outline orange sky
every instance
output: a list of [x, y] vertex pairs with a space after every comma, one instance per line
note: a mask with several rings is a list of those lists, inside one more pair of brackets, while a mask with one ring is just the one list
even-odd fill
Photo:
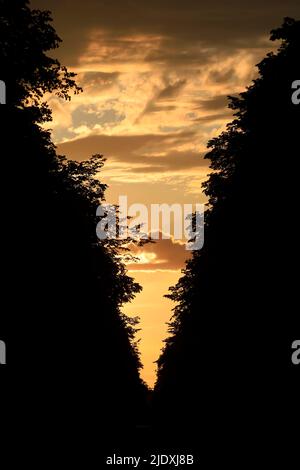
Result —
[[167, 292], [168, 287], [176, 283], [180, 275], [180, 271], [176, 270], [143, 270], [145, 271], [130, 272], [143, 287], [143, 292], [137, 296], [134, 302], [125, 306], [124, 311], [127, 315], [138, 314], [141, 318], [141, 325], [142, 329], [139, 333], [141, 356], [144, 367], [141, 374], [143, 378], [150, 386], [154, 386], [156, 367], [154, 363], [158, 358], [159, 351], [163, 346], [163, 341], [167, 336], [167, 327], [166, 323], [170, 318], [170, 314], [173, 304], [170, 300], [163, 297]]
[[[113, 2], [90, 0], [84, 2], [63, 0], [34, 0], [33, 6], [52, 10], [56, 29], [64, 41], [58, 55], [65, 65], [78, 74], [78, 81], [85, 91], [67, 103], [55, 97], [49, 97], [54, 119], [51, 126], [60, 153], [78, 160], [85, 159], [96, 153], [104, 154], [108, 160], [100, 178], [110, 186], [107, 192], [107, 202], [116, 203], [119, 195], [127, 195], [130, 203], [193, 203], [206, 201], [200, 187], [208, 172], [208, 162], [203, 158], [208, 140], [220, 133], [232, 116], [226, 107], [226, 95], [239, 93], [249, 84], [255, 73], [254, 66], [271, 47], [267, 42], [269, 30], [281, 23], [283, 16], [297, 16], [300, 8], [294, 0], [285, 2], [274, 0], [244, 2], [242, 7], [240, 1], [232, 0], [224, 9], [224, 1], [180, 1], [117, 0]], [[169, 240], [146, 247], [142, 262], [131, 273], [145, 289], [133, 302], [124, 308], [127, 314], [141, 317], [140, 349], [144, 366], [142, 376], [152, 387], [155, 380], [155, 363], [166, 335], [166, 322], [170, 319], [172, 304], [162, 297], [177, 280], [184, 265], [185, 249]]]

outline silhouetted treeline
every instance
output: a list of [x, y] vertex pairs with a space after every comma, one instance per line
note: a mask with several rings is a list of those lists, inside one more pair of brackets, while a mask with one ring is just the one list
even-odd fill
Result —
[[59, 46], [60, 40], [52, 26], [50, 12], [32, 11], [26, 1], [0, 0], [0, 77], [7, 85], [7, 104], [0, 106], [1, 129], [1, 236], [2, 262], [0, 339], [7, 342], [7, 366], [1, 368], [9, 377], [1, 389], [12, 393], [14, 408], [27, 414], [27, 421], [41, 417], [41, 429], [51, 428], [51, 419], [56, 420], [56, 435], [61, 432], [76, 432], [79, 442], [89, 430], [82, 423], [89, 422], [105, 431], [104, 424], [108, 422], [113, 426], [135, 423], [143, 408], [146, 387], [139, 377], [140, 361], [134, 338], [135, 324], [121, 313], [122, 305], [133, 298], [141, 287], [128, 276], [119, 256], [119, 244], [115, 242], [99, 242], [96, 236], [96, 207], [104, 197], [105, 187], [96, 177], [105, 160], [99, 155], [80, 163], [67, 160], [57, 155], [49, 133], [41, 126], [52, 118], [44, 97], [48, 92], [69, 100], [71, 92], [80, 93], [80, 89], [76, 86], [74, 74], [70, 73], [53, 58], [53, 50]]
[[[257, 459], [261, 450], [260, 463], [267, 463], [284, 452], [287, 460], [296, 447], [296, 422], [299, 426], [299, 389], [300, 367], [292, 364], [292, 342], [300, 337], [300, 317], [298, 303], [299, 230], [298, 225], [299, 203], [299, 150], [300, 106], [292, 103], [292, 83], [300, 77], [300, 22], [286, 18], [282, 26], [271, 33], [271, 40], [281, 42], [277, 52], [271, 53], [258, 65], [259, 76], [244, 93], [229, 99], [229, 107], [235, 111], [234, 119], [220, 136], [211, 140], [206, 158], [210, 159], [212, 172], [203, 186], [209, 202], [206, 214], [205, 242], [203, 250], [194, 253], [177, 285], [171, 288], [169, 297], [177, 303], [169, 329], [171, 334], [158, 361], [158, 379], [155, 391], [158, 421], [163, 425], [171, 425], [185, 434], [193, 429], [199, 437], [199, 446], [210, 454], [211, 462], [228, 456], [231, 464], [239, 462], [238, 469], [251, 459]], [[290, 448], [283, 447], [287, 436]], [[244, 460], [240, 460], [240, 451], [244, 452]]]

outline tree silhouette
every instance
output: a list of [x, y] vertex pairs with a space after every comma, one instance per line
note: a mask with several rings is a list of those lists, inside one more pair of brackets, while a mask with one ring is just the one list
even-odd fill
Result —
[[14, 371], [14, 379], [7, 391], [12, 394], [22, 391], [15, 406], [26, 417], [24, 421], [41, 419], [43, 429], [51, 427], [52, 421], [59, 420], [60, 426], [56, 426], [56, 435], [63, 434], [66, 428], [71, 435], [80, 427], [87, 430], [88, 419], [116, 426], [133, 424], [143, 409], [146, 387], [138, 375], [141, 365], [134, 337], [136, 321], [128, 318], [121, 312], [122, 304], [131, 300], [141, 288], [127, 273], [119, 257], [121, 246], [117, 241], [99, 241], [96, 236], [96, 207], [104, 198], [106, 186], [99, 181], [97, 176], [105, 161], [101, 154], [79, 163], [57, 155], [49, 133], [42, 125], [51, 119], [51, 112], [44, 97], [51, 92], [68, 101], [72, 92], [80, 93], [81, 89], [75, 84], [75, 76], [48, 54], [59, 46], [60, 40], [51, 24], [51, 15], [48, 11], [31, 10], [27, 1], [0, 0], [0, 48], [1, 78], [7, 87], [7, 104], [0, 107], [1, 130], [2, 202], [2, 300], [0, 338], [7, 342], [7, 366]]
[[240, 456], [237, 447], [257, 458], [259, 449], [263, 451], [262, 458], [275, 457], [277, 445], [282, 445], [285, 431], [292, 428], [299, 391], [299, 370], [291, 362], [291, 344], [299, 335], [300, 318], [297, 307], [297, 282], [293, 266], [297, 266], [299, 258], [297, 227], [299, 173], [298, 169], [300, 108], [292, 103], [292, 83], [299, 77], [300, 35], [300, 22], [286, 17], [282, 27], [271, 32], [271, 41], [281, 41], [278, 51], [269, 53], [258, 66], [258, 77], [248, 89], [237, 97], [229, 97], [229, 107], [235, 111], [235, 117], [220, 136], [211, 140], [206, 158], [210, 159], [212, 172], [203, 186], [209, 201], [206, 213], [205, 243], [203, 250], [194, 253], [177, 285], [170, 289], [169, 298], [176, 302], [173, 318], [169, 326], [170, 336], [158, 361], [158, 378], [155, 391], [157, 419], [166, 422], [185, 423], [184, 433], [193, 426], [199, 426], [205, 434], [204, 440], [229, 454], [231, 463]]

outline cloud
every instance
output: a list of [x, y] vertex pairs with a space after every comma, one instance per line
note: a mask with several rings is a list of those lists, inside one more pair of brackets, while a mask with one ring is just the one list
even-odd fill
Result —
[[[99, 134], [122, 138], [127, 135], [155, 136], [162, 133], [172, 135], [177, 130], [193, 129], [194, 133], [189, 142], [178, 141], [179, 148], [164, 141], [159, 143], [155, 137], [147, 145], [150, 151], [142, 147], [129, 152], [126, 159], [121, 148], [113, 154], [105, 137], [101, 141], [100, 151], [109, 157], [139, 165], [134, 173], [142, 173], [143, 164], [148, 174], [150, 166], [157, 175], [161, 169], [170, 169], [168, 162], [173, 163], [177, 172], [177, 155], [172, 160], [171, 153], [179, 152], [185, 162], [182, 167], [193, 168], [192, 158], [188, 156], [204, 149], [207, 141], [224, 128], [232, 113], [226, 109], [227, 95], [242, 91], [254, 75], [254, 66], [272, 45], [266, 42], [268, 30], [281, 22], [282, 1], [272, 2], [272, 10], [267, 18], [262, 13], [267, 10], [268, 1], [262, 5], [255, 0], [243, 4], [244, 18], [237, 0], [232, 0], [224, 9], [224, 3], [219, 0], [198, 2], [190, 0], [183, 3], [176, 0], [171, 2], [154, 0], [151, 5], [145, 0], [117, 0], [113, 3], [104, 1], [88, 0], [83, 4], [76, 0], [71, 5], [65, 0], [48, 0], [47, 7], [53, 10], [58, 32], [64, 39], [61, 51], [67, 64], [72, 64], [80, 85], [84, 87], [84, 94], [73, 99], [71, 103], [58, 104], [51, 100], [54, 108], [53, 135], [55, 142], [65, 142], [75, 138], [88, 138], [88, 150], [92, 145], [91, 137], [99, 138]], [[155, 153], [166, 156], [164, 163], [157, 161], [151, 162], [144, 160], [149, 156], [160, 156]], [[79, 140], [81, 157], [77, 154], [76, 158], [87, 158], [90, 153], [83, 149]], [[288, 5], [295, 10], [296, 3], [288, 0]], [[34, 0], [34, 6], [44, 7], [38, 0]], [[274, 24], [269, 19], [273, 14]]]
[[131, 164], [130, 172], [135, 173], [151, 173], [164, 172], [168, 171], [173, 172], [194, 168], [207, 167], [208, 163], [203, 159], [204, 153], [199, 151], [185, 150], [178, 150], [178, 146], [188, 144], [193, 139], [194, 133], [190, 131], [180, 133], [156, 135], [111, 136], [107, 135], [96, 135], [67, 142], [58, 145], [58, 152], [65, 155], [69, 158], [80, 161], [89, 158], [92, 154], [101, 153], [109, 159], [108, 164], [112, 162], [117, 162]]
[[93, 93], [99, 94], [99, 91], [107, 90], [111, 88], [117, 81], [120, 75], [120, 72], [108, 72], [91, 71], [87, 72], [81, 73], [78, 76], [78, 81], [79, 85], [83, 88], [85, 93], [89, 93], [89, 94]]
[[235, 67], [230, 67], [230, 68], [222, 70], [212, 70], [209, 75], [209, 77], [210, 81], [219, 84], [227, 83], [235, 80], [236, 78], [236, 72], [234, 68]]
[[97, 125], [102, 127], [102, 128], [115, 126], [116, 125], [125, 119], [125, 114], [120, 113], [111, 107], [99, 109], [99, 107], [95, 105], [82, 105], [77, 107], [72, 114], [72, 126], [75, 128], [84, 125], [91, 127], [93, 127]]
[[140, 122], [141, 117], [145, 116], [146, 114], [164, 111], [173, 111], [177, 108], [176, 107], [175, 105], [157, 105], [155, 102], [155, 98], [154, 100], [150, 100], [142, 114], [139, 116], [136, 122], [136, 123]]
[[156, 157], [145, 157], [141, 156], [140, 161], [148, 166], [138, 167], [133, 169], [133, 173], [153, 173], [165, 171], [175, 172], [177, 171], [195, 168], [203, 167], [207, 167], [207, 160], [205, 162], [203, 153], [197, 152], [179, 151], [175, 151], [165, 154], [167, 155]]
[[160, 232], [160, 239], [152, 243], [145, 244], [143, 248], [133, 247], [131, 253], [138, 258], [138, 262], [127, 264], [127, 268], [131, 271], [150, 270], [175, 270], [182, 269], [186, 261], [191, 255], [191, 253], [185, 249], [185, 244], [174, 241], [173, 238], [162, 239]]
[[[239, 0], [232, 0], [224, 5], [224, 0], [180, 1], [116, 0], [112, 2], [96, 0], [79, 1], [47, 0], [47, 8], [53, 10], [54, 24], [63, 40], [62, 46], [57, 52], [62, 61], [78, 74], [79, 83], [85, 91], [67, 104], [51, 98], [51, 105], [54, 110], [53, 135], [55, 142], [59, 142], [58, 151], [77, 160], [84, 160], [96, 153], [102, 153], [109, 159], [104, 170], [114, 185], [144, 183], [143, 192], [156, 181], [169, 186], [170, 181], [183, 177], [182, 193], [191, 194], [188, 182], [197, 177], [193, 191], [199, 191], [196, 186], [208, 171], [208, 162], [203, 159], [207, 142], [221, 132], [232, 117], [232, 111], [227, 108], [227, 96], [243, 91], [255, 75], [254, 65], [275, 45], [267, 41], [269, 30], [281, 24], [284, 15], [297, 16], [300, 12], [299, 0], [265, 0], [247, 0], [241, 4]], [[45, 8], [43, 0], [33, 0], [33, 7]]]
[[[260, 0], [246, 0], [241, 4], [240, 0], [232, 0], [224, 4], [224, 0], [187, 0], [183, 2], [179, 0], [151, 0], [115, 0], [111, 2], [95, 0], [73, 1], [71, 6], [67, 0], [47, 0], [47, 8], [53, 11], [56, 26], [59, 33], [64, 36], [65, 43], [61, 53], [68, 61], [69, 65], [75, 65], [87, 49], [93, 32], [100, 31], [107, 48], [107, 57], [111, 54], [111, 62], [115, 61], [118, 54], [125, 55], [127, 50], [135, 56], [138, 47], [131, 43], [131, 38], [136, 37], [145, 38], [162, 38], [152, 51], [148, 51], [148, 61], [172, 64], [186, 64], [192, 62], [196, 52], [198, 61], [203, 63], [204, 57], [200, 57], [197, 49], [202, 50], [215, 48], [231, 50], [241, 48], [263, 47], [265, 38], [270, 30], [281, 23], [284, 16], [300, 16], [300, 6], [298, 0], [265, 0], [262, 4]], [[41, 0], [32, 0], [33, 7], [45, 8], [45, 3]]]
[[174, 101], [174, 100], [180, 93], [186, 84], [187, 83], [187, 79], [179, 79], [172, 83], [168, 83], [161, 89], [149, 100], [144, 110], [136, 120], [136, 124], [138, 124], [144, 116], [150, 113], [155, 113], [163, 111], [173, 111], [178, 107], [173, 104], [167, 104]]
[[220, 122], [229, 121], [232, 116], [232, 112], [229, 111], [221, 113], [212, 114], [210, 115], [206, 115], [193, 119], [194, 122], [196, 122], [206, 125], [213, 123]]
[[172, 83], [167, 84], [165, 88], [162, 89], [159, 93], [157, 97], [157, 100], [167, 100], [176, 98], [181, 91], [184, 86], [185, 86], [187, 82], [186, 78], [181, 80], [179, 79]]
[[168, 146], [173, 148], [178, 145], [190, 142], [195, 136], [195, 132], [191, 131], [185, 131], [180, 133], [160, 134], [126, 135], [93, 135], [63, 143], [58, 145], [58, 151], [75, 160], [81, 161], [87, 159], [92, 155], [99, 152], [108, 157], [113, 157], [119, 160], [130, 162], [140, 162], [139, 157], [151, 154], [158, 154], [162, 152], [162, 147]]
[[227, 95], [221, 94], [223, 95], [218, 95], [204, 100], [200, 100], [194, 104], [196, 104], [197, 105], [193, 108], [195, 109], [205, 110], [212, 111], [216, 111], [222, 109], [226, 109], [228, 105], [229, 100]]
[[[201, 184], [207, 177], [209, 162], [203, 159], [207, 141], [219, 134], [231, 118], [231, 111], [226, 108], [226, 96], [243, 91], [255, 76], [254, 65], [277, 45], [268, 41], [270, 30], [281, 25], [284, 16], [300, 17], [300, 0], [184, 0], [46, 0], [31, 0], [32, 7], [53, 10], [55, 28], [64, 41], [54, 55], [65, 65], [78, 74], [78, 81], [85, 91], [67, 103], [52, 99], [54, 136], [55, 142], [64, 142], [57, 147], [59, 152], [77, 160], [84, 160], [96, 153], [102, 153], [109, 159], [100, 176], [109, 186], [106, 195], [108, 201], [117, 202], [119, 195], [127, 195], [130, 203], [188, 203], [205, 202], [206, 197], [201, 190]], [[149, 314], [149, 324], [142, 325], [145, 332], [149, 326], [150, 340], [141, 343], [158, 349], [147, 357], [152, 366], [165, 330], [156, 344], [152, 318], [157, 317], [157, 322], [168, 321], [171, 307], [161, 296], [176, 279], [189, 254], [183, 246], [171, 239], [149, 244], [136, 252], [141, 262], [127, 267], [141, 279], [146, 291], [139, 307], [137, 302], [131, 306], [141, 312], [143, 319]]]

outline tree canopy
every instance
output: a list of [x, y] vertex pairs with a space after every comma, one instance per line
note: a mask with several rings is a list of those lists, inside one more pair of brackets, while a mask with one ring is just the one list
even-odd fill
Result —
[[54, 94], [68, 101], [72, 94], [81, 92], [75, 81], [75, 76], [51, 56], [61, 41], [54, 30], [50, 12], [30, 9], [28, 1], [0, 0], [0, 49], [1, 79], [5, 81], [7, 89], [7, 104], [0, 107], [1, 131], [2, 200], [3, 204], [2, 221], [3, 279], [3, 303], [7, 307], [1, 311], [1, 338], [6, 340], [10, 367], [16, 369], [16, 383], [29, 389], [22, 399], [27, 400], [33, 416], [37, 416], [40, 409], [44, 420], [51, 419], [51, 414], [65, 416], [70, 430], [72, 422], [90, 415], [105, 417], [113, 423], [133, 423], [143, 406], [146, 388], [139, 375], [141, 364], [134, 336], [137, 320], [128, 319], [121, 310], [124, 303], [130, 301], [141, 288], [128, 274], [119, 256], [120, 247], [117, 242], [100, 242], [96, 235], [96, 209], [100, 201], [104, 200], [106, 186], [97, 178], [105, 160], [102, 155], [95, 155], [89, 161], [75, 162], [58, 155], [50, 134], [42, 125], [51, 119], [51, 111], [46, 100], [48, 94]]
[[255, 453], [267, 433], [274, 438], [273, 444], [282, 438], [282, 426], [288, 425], [299, 388], [299, 373], [291, 363], [291, 344], [299, 329], [300, 320], [298, 311], [296, 281], [293, 268], [298, 263], [299, 252], [297, 240], [298, 170], [300, 107], [292, 103], [292, 83], [299, 77], [300, 35], [300, 22], [286, 17], [282, 26], [271, 32], [271, 40], [280, 42], [278, 50], [270, 53], [258, 64], [258, 76], [246, 90], [237, 97], [229, 97], [229, 107], [234, 110], [234, 118], [223, 133], [209, 142], [209, 152], [205, 157], [210, 160], [211, 172], [203, 187], [209, 201], [205, 217], [205, 241], [203, 250], [194, 253], [177, 285], [170, 288], [169, 297], [176, 303], [165, 347], [158, 361], [158, 378], [155, 391], [158, 413], [171, 422], [184, 422], [201, 427], [209, 440], [215, 434], [226, 447], [231, 439], [243, 448], [251, 446], [250, 429], [255, 428]]

